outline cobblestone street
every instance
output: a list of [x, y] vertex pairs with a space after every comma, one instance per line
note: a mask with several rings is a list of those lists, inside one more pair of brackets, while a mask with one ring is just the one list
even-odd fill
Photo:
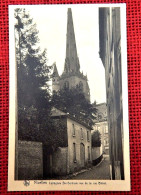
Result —
[[72, 179], [76, 180], [75, 179], [79, 180], [79, 179], [81, 180], [82, 179], [86, 180], [84, 179], [94, 180], [92, 179], [97, 180], [109, 180], [110, 178], [110, 172], [109, 161], [109, 157], [107, 156], [105, 156], [101, 163], [99, 165], [91, 167], [93, 168], [89, 170], [79, 174], [75, 175], [77, 176], [72, 176], [72, 177], [68, 179]]

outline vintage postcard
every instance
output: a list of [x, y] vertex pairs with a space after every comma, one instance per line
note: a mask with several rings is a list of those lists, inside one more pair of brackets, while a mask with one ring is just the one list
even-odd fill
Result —
[[9, 7], [10, 77], [10, 99], [9, 122], [9, 152], [8, 175], [8, 191], [54, 191], [58, 190], [87, 191], [130, 191], [130, 169], [129, 146], [128, 102], [127, 73], [126, 25], [126, 4], [91, 4], [71, 5], [10, 5]]

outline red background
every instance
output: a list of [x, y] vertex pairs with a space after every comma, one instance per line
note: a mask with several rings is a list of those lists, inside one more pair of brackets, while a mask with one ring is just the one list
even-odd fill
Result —
[[[141, 0], [77, 0], [16, 0], [0, 0], [0, 166], [1, 164], [0, 173], [0, 194], [57, 194], [117, 194], [115, 195], [122, 194], [141, 194]], [[64, 4], [67, 3], [127, 3], [127, 27], [128, 61], [128, 88], [129, 110], [129, 116], [130, 138], [131, 179], [131, 192], [7, 192], [7, 184], [8, 162], [8, 127], [9, 117], [8, 119], [9, 109], [9, 48], [8, 17], [8, 5], [13, 4]]]

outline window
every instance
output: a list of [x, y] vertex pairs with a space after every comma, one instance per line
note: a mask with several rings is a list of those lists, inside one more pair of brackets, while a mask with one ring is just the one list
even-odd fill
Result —
[[105, 147], [106, 144], [104, 139], [104, 143], [103, 141]]
[[112, 60], [112, 58], [110, 58], [110, 64], [109, 69], [109, 73], [111, 73]]
[[73, 143], [73, 161], [76, 162], [76, 145], [77, 144]]
[[104, 146], [107, 146], [108, 144], [108, 139], [105, 139], [104, 142]]
[[110, 85], [110, 79], [109, 77], [108, 84], [108, 89]]
[[76, 125], [72, 124], [72, 135], [75, 136], [75, 126]]
[[105, 126], [105, 133], [108, 133], [108, 128], [109, 127]]
[[67, 81], [65, 81], [64, 86], [65, 89], [69, 89], [69, 82]]
[[83, 139], [83, 129], [81, 127], [81, 139]]
[[79, 83], [80, 90], [81, 89], [83, 92], [83, 84], [81, 80]]
[[98, 114], [98, 120], [101, 120], [102, 118], [102, 114]]
[[88, 160], [90, 160], [90, 147], [88, 145]]
[[88, 130], [87, 133], [87, 141], [90, 141], [90, 136], [89, 138], [90, 135]]

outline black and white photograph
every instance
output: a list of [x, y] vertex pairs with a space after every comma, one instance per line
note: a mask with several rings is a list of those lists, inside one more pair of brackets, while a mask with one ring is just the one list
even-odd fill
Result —
[[8, 191], [54, 190], [113, 191], [130, 191], [130, 185], [129, 135], [128, 112], [128, 92], [126, 34], [126, 4], [91, 4], [71, 5], [67, 5], [13, 5], [9, 6], [9, 18], [10, 22], [9, 26], [10, 76], [10, 99], [9, 122], [9, 154], [8, 177]]

